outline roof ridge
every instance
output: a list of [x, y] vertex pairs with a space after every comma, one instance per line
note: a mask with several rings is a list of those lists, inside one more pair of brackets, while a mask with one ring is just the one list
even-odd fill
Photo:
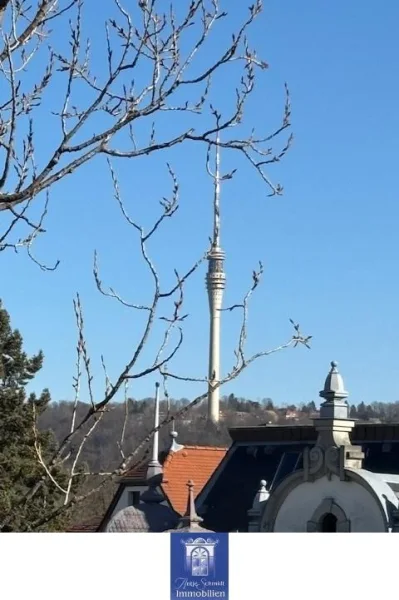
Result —
[[163, 463], [163, 466], [166, 467], [170, 464], [173, 458], [178, 456], [186, 450], [195, 450], [218, 451], [223, 451], [227, 452], [229, 448], [225, 447], [202, 446], [188, 446], [184, 445], [182, 449], [177, 452], [169, 451], [169, 453], [167, 454]]
[[[160, 461], [162, 466], [166, 468], [171, 462], [174, 456], [178, 455], [186, 450], [193, 450], [216, 451], [220, 452], [222, 451], [226, 452], [230, 449], [227, 447], [204, 446], [192, 445], [185, 445], [182, 449], [177, 452], [174, 452], [170, 450], [166, 451], [164, 455], [160, 457]], [[137, 471], [143, 470], [149, 462], [150, 458], [137, 465], [133, 468], [128, 469], [128, 470], [122, 477], [122, 479], [129, 478], [129, 474], [132, 475]]]
[[184, 445], [184, 448], [181, 450], [188, 449], [208, 450], [218, 451], [225, 450], [227, 451], [230, 448], [226, 447], [219, 447], [209, 446], [189, 445]]

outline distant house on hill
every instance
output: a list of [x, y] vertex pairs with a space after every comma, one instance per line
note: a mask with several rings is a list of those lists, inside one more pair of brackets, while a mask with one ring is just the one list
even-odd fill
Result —
[[296, 421], [300, 418], [299, 417], [298, 411], [294, 410], [291, 410], [287, 409], [285, 416], [286, 420]]

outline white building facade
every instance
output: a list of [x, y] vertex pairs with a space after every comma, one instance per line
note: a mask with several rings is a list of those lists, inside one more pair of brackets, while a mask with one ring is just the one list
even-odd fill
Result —
[[306, 448], [303, 459], [303, 468], [287, 476], [269, 493], [265, 481], [261, 481], [261, 486], [254, 500], [252, 509], [248, 511], [249, 531], [270, 532], [321, 532], [325, 533], [340, 532], [399, 532], [398, 474], [378, 474], [362, 468], [364, 455], [360, 446], [352, 445], [349, 435], [356, 423], [348, 417], [349, 410], [342, 378], [337, 369], [337, 364], [333, 362], [320, 396], [324, 399], [320, 411], [320, 417], [313, 421], [318, 435], [314, 448]]

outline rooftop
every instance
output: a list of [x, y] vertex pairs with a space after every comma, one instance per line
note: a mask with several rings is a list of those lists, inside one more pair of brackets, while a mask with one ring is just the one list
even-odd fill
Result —
[[176, 512], [181, 515], [184, 515], [187, 507], [187, 480], [191, 479], [195, 479], [195, 497], [200, 493], [210, 477], [218, 467], [227, 452], [227, 448], [198, 446], [184, 446], [184, 448], [177, 452], [169, 452], [163, 464], [163, 479], [162, 488], [170, 503]]
[[[184, 446], [178, 452], [170, 451], [160, 454], [160, 461], [163, 467], [162, 489], [174, 510], [182, 516], [185, 512], [187, 504], [187, 481], [195, 478], [195, 497], [199, 494], [226, 454], [228, 449], [223, 447], [199, 446]], [[127, 472], [125, 476], [121, 479], [121, 483], [131, 485], [145, 485], [148, 461]]]
[[[247, 511], [252, 507], [253, 501], [261, 479], [266, 479], [269, 491], [289, 474], [302, 468], [302, 456], [304, 448], [314, 446], [317, 439], [317, 432], [313, 426], [267, 426], [254, 427], [235, 427], [230, 430], [230, 434], [233, 439], [233, 444], [217, 472], [204, 487], [203, 491], [197, 499], [196, 508], [204, 518], [204, 526], [215, 531], [247, 531], [248, 523]], [[364, 469], [383, 475], [393, 489], [399, 488], [399, 424], [379, 424], [357, 423], [350, 435], [352, 443], [360, 446], [365, 454]], [[234, 502], [226, 502], [226, 489], [234, 489]]]
[[[228, 448], [222, 447], [200, 446], [181, 446], [173, 442], [171, 447], [168, 451], [159, 453], [159, 460], [163, 468], [163, 475], [161, 487], [171, 507], [177, 515], [184, 516], [187, 508], [187, 480], [195, 479], [195, 499], [200, 493], [211, 476], [222, 461], [227, 452]], [[146, 461], [128, 471], [119, 481], [119, 486], [109, 507], [97, 526], [90, 531], [102, 531], [109, 521], [126, 486], [148, 486], [147, 475], [149, 460]], [[75, 526], [72, 531], [88, 531], [86, 524], [81, 526]]]
[[86, 521], [83, 523], [79, 523], [71, 526], [67, 531], [73, 533], [93, 533], [97, 531], [102, 521], [102, 517], [95, 517], [90, 520]]
[[[267, 424], [258, 426], [242, 426], [230, 428], [229, 433], [234, 442], [243, 442], [247, 443], [264, 442], [292, 442], [296, 441], [311, 442], [316, 442], [317, 438], [317, 431], [313, 425], [276, 425]], [[362, 441], [399, 441], [399, 423], [376, 423], [356, 423], [353, 430], [350, 435], [353, 444]]]

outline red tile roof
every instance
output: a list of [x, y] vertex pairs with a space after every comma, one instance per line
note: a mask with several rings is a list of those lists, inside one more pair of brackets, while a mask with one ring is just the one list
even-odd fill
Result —
[[149, 461], [147, 460], [139, 465], [127, 471], [123, 478], [123, 480], [129, 479], [132, 483], [132, 484], [136, 483], [138, 484], [146, 481], [146, 475]]
[[96, 532], [102, 520], [102, 517], [95, 517], [89, 521], [71, 526], [66, 532], [77, 533], [81, 532], [84, 533], [89, 533]]
[[[184, 515], [187, 503], [187, 481], [191, 479], [195, 485], [195, 497], [199, 494], [226, 454], [227, 448], [203, 446], [185, 446], [180, 450], [173, 452], [169, 451], [160, 457], [160, 461], [163, 466], [163, 479], [162, 488], [167, 497], [173, 509], [180, 515]], [[128, 471], [120, 483], [139, 484], [146, 484], [146, 475], [148, 460], [146, 462]]]
[[[228, 448], [203, 446], [186, 446], [175, 452], [161, 452], [160, 461], [163, 466], [163, 479], [162, 488], [169, 501], [171, 506], [179, 515], [184, 516], [187, 506], [187, 480], [193, 480], [195, 487], [195, 498], [199, 495], [203, 488], [219, 465], [226, 454]], [[118, 489], [111, 504], [102, 520], [74, 526], [68, 530], [74, 532], [87, 532], [101, 530], [100, 525], [108, 519], [115, 507], [124, 487], [128, 485], [146, 485], [146, 475], [149, 461], [147, 460], [138, 466], [128, 471], [120, 481]]]
[[184, 448], [176, 452], [169, 452], [163, 463], [163, 479], [162, 488], [174, 510], [181, 515], [184, 515], [187, 507], [187, 481], [191, 479], [195, 485], [195, 496], [199, 494], [226, 454], [228, 448], [197, 446], [184, 446]]

